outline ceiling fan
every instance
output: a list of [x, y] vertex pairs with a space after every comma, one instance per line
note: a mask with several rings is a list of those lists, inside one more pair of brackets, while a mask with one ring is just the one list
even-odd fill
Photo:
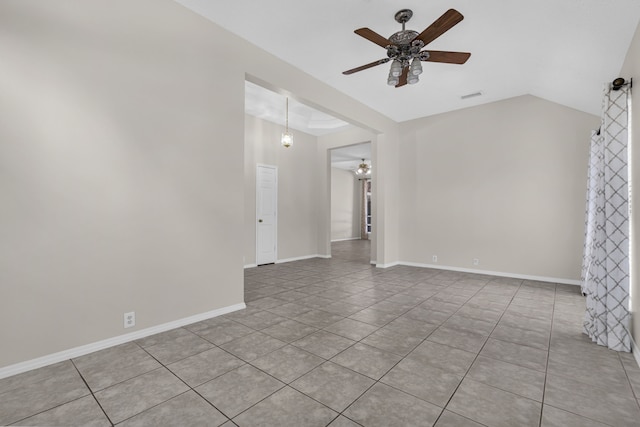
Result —
[[396, 87], [417, 83], [422, 70], [421, 61], [436, 62], [456, 64], [464, 64], [472, 54], [464, 52], [457, 52], [426, 50], [421, 50], [425, 46], [443, 34], [464, 19], [463, 15], [454, 9], [450, 9], [423, 31], [419, 33], [415, 31], [405, 29], [405, 24], [411, 19], [413, 12], [409, 9], [402, 9], [395, 14], [395, 20], [402, 25], [402, 30], [391, 35], [388, 39], [368, 28], [361, 28], [353, 31], [357, 34], [387, 50], [387, 57], [343, 72], [343, 74], [349, 75], [393, 60], [387, 83]]

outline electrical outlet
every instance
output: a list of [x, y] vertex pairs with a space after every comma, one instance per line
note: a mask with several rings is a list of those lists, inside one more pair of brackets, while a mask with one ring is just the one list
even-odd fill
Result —
[[438, 257], [436, 256], [438, 255], [433, 255], [432, 258], [432, 262], [437, 262]]
[[129, 313], [124, 313], [124, 328], [129, 328], [135, 326], [135, 312], [127, 312]]
[[479, 265], [479, 259], [475, 258], [473, 260], [473, 265]]

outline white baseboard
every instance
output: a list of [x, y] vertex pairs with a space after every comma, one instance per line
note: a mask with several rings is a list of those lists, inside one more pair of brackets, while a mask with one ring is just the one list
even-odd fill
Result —
[[361, 240], [361, 237], [352, 237], [350, 238], [346, 238], [331, 240], [331, 243], [336, 242], [346, 241], [357, 240]]
[[393, 263], [381, 264], [375, 263], [377, 264], [375, 264], [377, 268], [389, 268], [394, 266], [401, 265], [401, 263], [399, 262], [391, 262]]
[[0, 379], [22, 373], [31, 370], [39, 368], [104, 349], [177, 328], [193, 323], [205, 320], [246, 308], [245, 302], [203, 313], [191, 316], [148, 328], [110, 338], [89, 344], [73, 348], [34, 359], [0, 368]]
[[545, 282], [567, 284], [580, 286], [580, 281], [571, 279], [557, 278], [541, 276], [528, 275], [513, 273], [482, 270], [432, 264], [428, 264], [409, 262], [399, 261], [393, 263], [378, 265], [375, 265], [380, 268], [386, 268], [398, 265], [444, 270], [462, 272], [503, 277], [515, 278], [519, 279], [539, 281]]
[[311, 255], [307, 255], [303, 256], [284, 259], [280, 259], [275, 262], [277, 264], [290, 262], [309, 259], [316, 258], [326, 258], [326, 256], [324, 256], [317, 254], [313, 254]]
[[[275, 261], [275, 264], [287, 263], [290, 262], [303, 260], [315, 258], [330, 259], [331, 257], [330, 255], [326, 255], [314, 254], [312, 255], [307, 255], [303, 256], [284, 259], [280, 259]], [[246, 264], [245, 266], [244, 264], [244, 269], [254, 268], [258, 266], [257, 264]]]
[[378, 261], [372, 260], [371, 259], [370, 264], [375, 265], [378, 263], [376, 262]]
[[[573, 285], [580, 286], [580, 280], [567, 279], [542, 276], [528, 275], [514, 273], [483, 270], [449, 266], [434, 264], [417, 263], [413, 262], [397, 261], [389, 263], [379, 263], [373, 260], [369, 263], [379, 268], [384, 269], [400, 265], [406, 266], [444, 270], [470, 273], [520, 279]], [[331, 255], [324, 255], [317, 254], [278, 260], [275, 263], [283, 263], [315, 258], [331, 259]], [[251, 268], [256, 267], [256, 264], [248, 264], [243, 268]]]
[[632, 335], [630, 335], [631, 346], [632, 350], [632, 355], [634, 356], [635, 360], [638, 365], [639, 368], [640, 366], [640, 348], [634, 340]]

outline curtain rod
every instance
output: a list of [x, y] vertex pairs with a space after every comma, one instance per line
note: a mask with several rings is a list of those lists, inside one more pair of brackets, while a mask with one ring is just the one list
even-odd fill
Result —
[[628, 84], [631, 89], [632, 87], [632, 77], [627, 83], [624, 78], [620, 77], [619, 77], [615, 79], [614, 79], [611, 84], [611, 89], [616, 91], [618, 90], [622, 87]]
[[[628, 81], [621, 77], [618, 77], [612, 81], [610, 85], [612, 90], [616, 91], [621, 89], [624, 86], [629, 85], [629, 88], [632, 88], [633, 78], [632, 78]], [[596, 133], [596, 135], [600, 135], [601, 131], [601, 127], [599, 127]]]

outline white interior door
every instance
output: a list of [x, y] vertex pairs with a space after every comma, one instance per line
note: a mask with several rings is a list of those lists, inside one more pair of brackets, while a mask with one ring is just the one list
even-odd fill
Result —
[[277, 256], [277, 167], [265, 165], [258, 165], [256, 175], [256, 210], [256, 265], [275, 263]]

